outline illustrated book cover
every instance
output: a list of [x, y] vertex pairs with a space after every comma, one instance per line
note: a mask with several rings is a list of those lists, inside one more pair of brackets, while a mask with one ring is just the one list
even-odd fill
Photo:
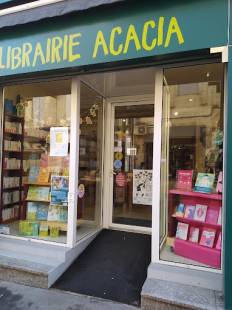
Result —
[[185, 223], [178, 222], [176, 234], [176, 238], [183, 240], [187, 240], [188, 230], [189, 225]]
[[47, 220], [48, 214], [48, 204], [41, 203], [37, 203], [37, 220], [41, 221], [46, 220]]
[[68, 201], [68, 192], [69, 178], [66, 176], [53, 176], [55, 175], [51, 176], [51, 204], [58, 204], [67, 205]]
[[196, 207], [194, 215], [194, 220], [201, 221], [199, 222], [204, 222], [206, 218], [207, 208], [209, 208], [205, 205], [196, 204]]
[[218, 219], [219, 215], [219, 210], [218, 208], [214, 208], [210, 207], [212, 208], [208, 208], [206, 218], [206, 223], [217, 224]]
[[185, 206], [183, 203], [179, 203], [176, 208], [175, 216], [178, 217], [183, 217], [184, 216]]
[[34, 221], [36, 220], [37, 214], [37, 204], [33, 202], [28, 202], [27, 205], [27, 220]]
[[30, 167], [29, 171], [28, 180], [29, 183], [36, 183], [37, 181], [38, 176], [39, 172], [39, 167], [35, 166], [31, 166], [33, 167]]
[[196, 207], [193, 205], [186, 205], [185, 209], [184, 218], [191, 219], [195, 218], [194, 217]]
[[200, 241], [200, 245], [207, 247], [212, 248], [214, 243], [216, 233], [215, 230], [209, 229], [204, 229], [202, 232], [202, 233]]
[[60, 221], [60, 206], [58, 205], [49, 205], [48, 211], [48, 215], [47, 220], [50, 221]]
[[190, 227], [189, 240], [189, 241], [194, 243], [198, 243], [199, 237], [199, 228], [195, 227]]
[[176, 188], [182, 190], [190, 191], [192, 190], [192, 186], [193, 170], [177, 170], [176, 184]]
[[215, 175], [211, 173], [198, 173], [197, 178], [195, 185], [195, 191], [198, 192], [207, 193], [211, 193], [213, 189], [214, 179], [215, 179]]
[[27, 197], [27, 200], [38, 201], [49, 201], [49, 197], [50, 189], [49, 187], [37, 186], [29, 186]]

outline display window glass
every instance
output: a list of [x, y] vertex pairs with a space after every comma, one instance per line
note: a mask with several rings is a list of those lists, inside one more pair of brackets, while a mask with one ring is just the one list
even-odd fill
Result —
[[4, 107], [2, 133], [2, 148], [1, 201], [0, 216], [1, 224], [1, 233], [56, 242], [66, 243], [68, 211], [69, 164], [70, 136], [71, 90], [71, 80], [53, 81], [11, 86], [4, 88]]
[[222, 200], [223, 190], [223, 159], [224, 87], [223, 83], [224, 77], [223, 64], [207, 64], [193, 66], [165, 69], [164, 73], [162, 123], [161, 174], [160, 235], [160, 260], [184, 264], [221, 269], [222, 234], [223, 224], [222, 218], [223, 208]]

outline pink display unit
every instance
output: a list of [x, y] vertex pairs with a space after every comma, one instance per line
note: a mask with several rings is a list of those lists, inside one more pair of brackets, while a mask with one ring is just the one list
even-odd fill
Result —
[[[219, 214], [219, 211], [222, 206], [222, 195], [213, 193], [211, 194], [199, 193], [192, 191], [185, 191], [174, 189], [169, 191], [169, 222], [171, 222], [171, 229], [170, 233], [174, 236], [174, 231], [176, 231], [177, 222], [181, 222], [189, 224], [189, 228], [191, 227], [195, 227], [199, 228], [199, 242], [203, 229], [211, 229], [215, 230], [216, 234], [213, 246], [212, 248], [200, 245], [198, 243], [194, 243], [188, 240], [189, 236], [188, 235], [187, 241], [175, 238], [174, 246], [174, 250], [175, 254], [182, 256], [207, 265], [216, 268], [221, 268], [221, 250], [215, 249], [216, 245], [219, 235], [222, 230], [222, 225], [217, 223], [215, 220], [215, 214]], [[192, 219], [181, 217], [176, 217], [174, 216], [176, 205], [181, 202], [185, 205], [193, 205], [200, 204], [208, 206], [207, 211], [208, 213], [204, 222]]]

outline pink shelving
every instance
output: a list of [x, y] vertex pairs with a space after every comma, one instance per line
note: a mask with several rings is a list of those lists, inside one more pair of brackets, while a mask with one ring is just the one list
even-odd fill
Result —
[[187, 223], [192, 226], [197, 227], [205, 227], [212, 228], [217, 230], [221, 230], [222, 226], [223, 225], [220, 225], [208, 222], [203, 222], [192, 219], [190, 219], [182, 217], [178, 217], [174, 216], [178, 221], [185, 223]]
[[213, 193], [209, 193], [211, 194], [197, 192], [191, 191], [185, 191], [177, 189], [172, 189], [168, 192], [171, 194], [175, 194], [178, 195], [194, 197], [209, 199], [222, 201], [222, 196], [221, 194]]

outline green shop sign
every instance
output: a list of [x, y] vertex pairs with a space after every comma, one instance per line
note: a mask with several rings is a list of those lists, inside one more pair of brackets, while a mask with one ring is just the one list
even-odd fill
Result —
[[78, 19], [78, 15], [60, 23], [55, 20], [46, 26], [42, 25], [29, 30], [25, 28], [20, 32], [15, 31], [6, 36], [1, 36], [0, 45], [0, 76], [31, 72], [73, 67], [117, 61], [158, 55], [212, 47], [226, 45], [227, 39], [227, 1], [210, 0], [212, 1], [196, 1], [192, 3], [180, 1], [171, 6], [152, 4], [140, 6], [138, 5], [129, 10], [111, 12], [106, 18], [102, 14], [102, 19], [97, 15], [90, 13], [82, 14]]

